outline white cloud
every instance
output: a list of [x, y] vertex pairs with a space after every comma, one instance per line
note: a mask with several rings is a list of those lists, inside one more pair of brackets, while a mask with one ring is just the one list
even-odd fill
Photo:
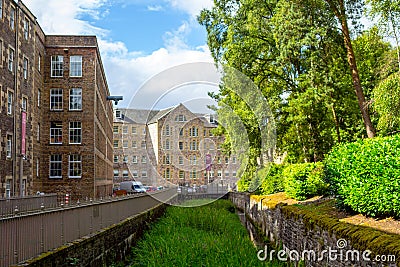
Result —
[[152, 5], [148, 6], [147, 5], [147, 10], [157, 12], [163, 10], [163, 7], [161, 5], [157, 5], [151, 6]]
[[[110, 91], [114, 95], [123, 95], [125, 100], [120, 102], [121, 106], [128, 106], [130, 99], [145, 81], [160, 72], [173, 66], [194, 62], [213, 62], [207, 47], [203, 46], [193, 49], [188, 46], [185, 39], [190, 32], [194, 22], [193, 15], [204, 7], [204, 2], [213, 2], [201, 0], [197, 1], [173, 0], [168, 0], [174, 8], [177, 8], [186, 12], [190, 15], [189, 22], [184, 21], [178, 29], [172, 30], [164, 34], [164, 46], [149, 54], [145, 54], [140, 51], [130, 51], [124, 42], [107, 40], [108, 29], [104, 29], [93, 26], [90, 22], [81, 18], [89, 16], [93, 20], [99, 19], [103, 16], [107, 15], [107, 8], [110, 3], [105, 0], [70, 0], [66, 1], [58, 0], [24, 0], [24, 2], [37, 18], [41, 26], [46, 34], [84, 34], [97, 35], [100, 49]], [[155, 11], [162, 7], [151, 1], [151, 5], [145, 3], [144, 6]]]
[[213, 5], [213, 0], [165, 0], [173, 7], [183, 11], [189, 14], [193, 17], [195, 17], [199, 14], [201, 10], [205, 8], [210, 9]]

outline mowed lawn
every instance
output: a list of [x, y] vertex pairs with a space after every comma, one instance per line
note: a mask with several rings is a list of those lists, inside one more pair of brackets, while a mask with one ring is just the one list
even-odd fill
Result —
[[198, 200], [185, 203], [185, 206], [196, 206], [194, 207], [178, 207], [172, 206], [167, 209], [166, 213], [160, 220], [153, 224], [151, 228], [138, 243], [133, 249], [131, 266], [227, 266], [287, 266], [283, 263], [275, 262], [262, 262], [257, 257], [257, 250], [254, 246], [249, 237], [247, 231], [242, 225], [231, 202], [224, 200], [219, 200], [206, 205], [200, 205], [205, 203]]

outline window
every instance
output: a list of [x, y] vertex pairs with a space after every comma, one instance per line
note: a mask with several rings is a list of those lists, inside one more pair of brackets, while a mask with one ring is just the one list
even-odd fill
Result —
[[165, 151], [166, 150], [170, 150], [170, 142], [168, 138], [166, 141], [165, 139], [164, 146]]
[[171, 130], [169, 125], [166, 125], [164, 129], [164, 135], [166, 136], [170, 136], [170, 130]]
[[137, 128], [133, 126], [132, 125], [132, 130], [131, 128], [132, 134], [137, 134]]
[[184, 148], [183, 143], [184, 142], [179, 142], [179, 149], [182, 150], [183, 150], [183, 146]]
[[82, 174], [82, 166], [81, 155], [69, 155], [69, 178], [81, 178]]
[[233, 157], [232, 159], [232, 163], [235, 164], [236, 164], [236, 157]]
[[29, 31], [30, 25], [29, 21], [26, 17], [23, 22], [24, 32], [24, 36], [25, 40], [28, 40], [29, 35]]
[[225, 157], [225, 164], [228, 164], [229, 162], [229, 158], [227, 157]]
[[225, 178], [229, 178], [229, 172], [225, 172]]
[[50, 92], [50, 110], [55, 111], [62, 110], [63, 108], [63, 90], [61, 89], [51, 89]]
[[145, 164], [146, 162], [147, 164], [147, 157], [146, 156], [142, 156], [141, 161], [141, 163]]
[[123, 170], [123, 178], [128, 178], [129, 177], [129, 173], [128, 170]]
[[57, 55], [55, 56], [51, 56], [51, 77], [62, 77], [63, 75], [63, 56]]
[[81, 122], [70, 122], [69, 125], [69, 144], [81, 144], [82, 140], [82, 127]]
[[138, 164], [138, 160], [136, 155], [134, 155], [132, 159], [132, 162], [136, 164], [137, 162]]
[[120, 110], [116, 110], [115, 113], [116, 118], [121, 119], [122, 118], [121, 115], [121, 111]]
[[119, 140], [114, 140], [113, 142], [113, 146], [114, 148], [118, 148], [119, 146]]
[[[0, 62], [0, 66], [4, 65], [3, 64], [3, 59], [2, 61], [3, 53], [3, 42], [4, 41], [0, 40], [0, 58], [1, 58]], [[0, 0], [0, 6], [2, 2], [2, 1], [3, 0]], [[0, 14], [0, 20], [1, 18], [1, 13]], [[1, 12], [1, 9], [0, 11]]]
[[170, 159], [170, 155], [168, 154], [167, 154], [163, 156], [163, 164], [170, 164], [171, 163]]
[[197, 179], [197, 173], [195, 169], [191, 171], [190, 174], [190, 178], [193, 179]]
[[141, 144], [141, 148], [146, 149], [146, 141], [142, 141]]
[[132, 141], [132, 148], [137, 148], [137, 141]]
[[181, 170], [179, 172], [179, 179], [185, 179], [185, 172]]
[[40, 124], [38, 124], [37, 127], [37, 141], [40, 141]]
[[36, 177], [39, 177], [39, 169], [40, 165], [39, 162], [39, 158], [37, 158], [36, 161]]
[[114, 163], [118, 163], [119, 159], [120, 158], [116, 155], [114, 155], [114, 160], [113, 161]]
[[183, 165], [184, 164], [183, 157], [184, 156], [179, 156], [179, 165]]
[[232, 175], [234, 177], [236, 177], [236, 172], [233, 172]]
[[198, 145], [196, 141], [192, 141], [191, 143], [190, 141], [190, 150], [194, 151], [198, 149]]
[[39, 53], [38, 58], [38, 71], [41, 72], [41, 56]]
[[129, 141], [125, 140], [123, 142], [123, 148], [128, 148], [128, 142]]
[[219, 179], [220, 178], [222, 177], [222, 171], [220, 170], [219, 169], [217, 174]]
[[142, 171], [142, 175], [141, 173], [142, 178], [147, 178], [147, 171]]
[[0, 0], [0, 18], [4, 17], [3, 16], [3, 0]]
[[41, 92], [42, 91], [38, 90], [37, 101], [37, 106], [40, 107], [41, 96]]
[[134, 170], [133, 172], [132, 170], [132, 174], [133, 178], [137, 178], [138, 176], [138, 171]]
[[50, 155], [50, 178], [62, 178], [62, 155], [58, 154], [54, 154], [56, 155]]
[[123, 134], [128, 134], [128, 126], [124, 126], [123, 129]]
[[192, 156], [191, 159], [191, 165], [197, 165], [197, 157], [196, 156]]
[[128, 163], [128, 156], [124, 155], [123, 158], [123, 163]]
[[198, 135], [198, 129], [199, 128], [193, 127], [191, 128], [190, 129], [190, 136], [197, 137]]
[[183, 136], [184, 131], [183, 128], [180, 128], [179, 133], [180, 136]]
[[143, 135], [146, 135], [146, 128], [143, 128], [143, 132], [142, 130]]
[[80, 88], [72, 88], [71, 90], [70, 88], [69, 106], [69, 110], [82, 110], [82, 89]]
[[170, 170], [168, 167], [166, 170], [165, 168], [164, 175], [164, 179], [168, 179], [169, 181], [170, 177]]
[[50, 127], [50, 144], [62, 144], [62, 122], [51, 122]]
[[13, 69], [14, 56], [15, 54], [14, 49], [10, 48], [9, 49], [8, 65], [8, 70], [12, 72], [13, 72], [13, 71], [14, 67]]
[[185, 122], [186, 121], [186, 117], [183, 115], [179, 115], [175, 117], [175, 121], [180, 122]]
[[27, 99], [28, 98], [24, 97], [22, 99], [22, 110], [26, 112], [27, 110]]
[[82, 77], [82, 56], [70, 56], [70, 77]]
[[13, 112], [13, 92], [9, 91], [8, 93], [7, 102], [7, 114], [11, 115]]
[[11, 6], [10, 13], [10, 26], [13, 31], [15, 27], [15, 7]]
[[24, 79], [27, 79], [28, 77], [28, 59], [24, 57], [23, 60], [23, 75]]
[[12, 154], [12, 135], [7, 135], [6, 153], [6, 157], [9, 158], [11, 158]]
[[113, 174], [114, 172], [114, 178], [118, 178], [119, 176], [119, 170], [114, 169]]
[[118, 134], [119, 132], [119, 127], [117, 126], [113, 126], [113, 132], [114, 134]]

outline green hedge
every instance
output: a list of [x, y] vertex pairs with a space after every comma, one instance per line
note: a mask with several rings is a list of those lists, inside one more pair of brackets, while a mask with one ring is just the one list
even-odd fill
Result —
[[297, 200], [304, 200], [308, 198], [316, 196], [325, 194], [328, 186], [324, 183], [323, 172], [323, 163], [303, 163], [301, 164], [293, 164], [289, 165], [283, 170], [284, 182], [284, 189], [288, 196]]
[[260, 189], [260, 194], [265, 195], [276, 193], [285, 191], [284, 190], [284, 186], [282, 174], [285, 165], [280, 164], [270, 163], [269, 167], [264, 168], [260, 170], [257, 172], [257, 176], [262, 180], [262, 183]]
[[392, 137], [368, 139], [352, 143], [342, 144], [334, 148], [325, 160], [325, 179], [330, 185], [331, 193], [335, 195], [343, 206], [349, 207], [353, 210], [366, 215], [377, 216], [391, 216], [400, 217], [400, 134]]

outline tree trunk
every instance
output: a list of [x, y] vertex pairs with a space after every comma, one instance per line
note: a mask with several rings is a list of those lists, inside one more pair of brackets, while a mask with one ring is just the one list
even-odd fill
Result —
[[368, 138], [372, 138], [375, 137], [375, 129], [372, 124], [368, 110], [368, 105], [365, 98], [361, 84], [355, 56], [351, 41], [350, 35], [348, 27], [346, 18], [342, 15], [340, 19], [344, 38], [345, 45], [347, 50], [347, 57], [351, 72], [352, 76], [354, 89], [357, 96], [359, 107], [361, 111], [362, 116], [366, 130]]

